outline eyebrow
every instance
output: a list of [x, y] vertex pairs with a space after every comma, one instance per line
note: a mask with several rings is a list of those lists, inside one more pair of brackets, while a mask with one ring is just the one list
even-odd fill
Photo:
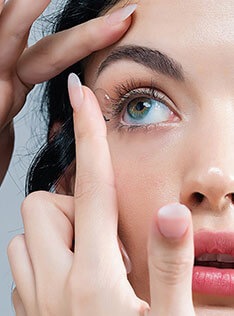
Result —
[[185, 77], [183, 68], [181, 64], [172, 58], [167, 55], [160, 52], [160, 51], [143, 46], [133, 45], [122, 45], [112, 50], [112, 52], [107, 57], [101, 64], [98, 68], [96, 75], [96, 79], [106, 67], [117, 61], [125, 59], [126, 60], [130, 60], [143, 65], [148, 68], [156, 72], [167, 76], [177, 81], [185, 82]]

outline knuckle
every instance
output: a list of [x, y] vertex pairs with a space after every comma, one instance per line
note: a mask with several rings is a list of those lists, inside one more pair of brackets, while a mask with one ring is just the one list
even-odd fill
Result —
[[100, 182], [95, 175], [90, 172], [80, 174], [77, 178], [77, 181], [76, 186], [77, 184], [77, 189], [75, 195], [75, 199], [80, 199], [88, 197], [93, 197], [97, 195], [100, 189]]
[[37, 210], [44, 202], [48, 197], [48, 192], [44, 191], [35, 191], [37, 192], [30, 193], [24, 200], [21, 205], [21, 214], [24, 219], [29, 214], [31, 214], [33, 210]]
[[67, 286], [68, 292], [68, 296], [70, 301], [70, 305], [73, 306], [77, 305], [82, 311], [82, 307], [86, 307], [90, 305], [90, 304], [94, 306], [94, 305], [98, 300], [99, 295], [100, 297], [100, 291], [98, 290], [97, 283], [93, 282], [88, 276], [86, 277], [82, 276], [82, 280], [77, 280], [77, 276], [76, 278], [72, 273], [71, 275], [68, 279]]
[[[82, 145], [83, 146], [86, 147], [88, 143], [89, 144], [95, 146], [96, 148], [100, 147], [101, 148], [106, 145], [107, 140], [106, 136], [106, 132], [102, 132], [98, 131], [98, 133], [95, 131], [90, 128], [89, 130], [81, 128], [80, 127], [79, 132], [76, 136], [76, 142], [80, 149]], [[96, 134], [94, 133], [96, 132]]]
[[23, 241], [24, 243], [24, 234], [19, 234], [21, 235], [16, 235], [9, 243], [7, 249], [7, 254], [9, 258], [13, 256], [14, 256], [15, 250], [20, 248], [19, 247], [22, 245]]
[[174, 259], [166, 258], [162, 261], [152, 260], [150, 260], [150, 265], [153, 266], [152, 268], [156, 274], [157, 279], [169, 285], [173, 285], [178, 283], [182, 280], [183, 280], [187, 277], [192, 273], [192, 268], [191, 259], [187, 258], [176, 258]]
[[39, 305], [40, 315], [49, 315], [47, 316], [52, 315], [50, 316], [54, 315], [54, 310], [51, 305], [48, 301], [49, 300], [43, 300], [45, 301], [40, 301]]
[[56, 308], [56, 304], [57, 304], [54, 299], [54, 295], [49, 295], [48, 291], [44, 289], [42, 292], [42, 289], [38, 287], [37, 290], [37, 305], [40, 312], [40, 315], [55, 315]]

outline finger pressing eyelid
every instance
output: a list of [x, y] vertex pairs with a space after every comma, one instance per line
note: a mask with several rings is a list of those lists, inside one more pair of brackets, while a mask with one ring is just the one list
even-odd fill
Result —
[[34, 84], [46, 81], [57, 75], [73, 64], [86, 57], [95, 51], [102, 49], [112, 44], [120, 39], [130, 26], [131, 22], [131, 18], [128, 18], [121, 23], [112, 25], [108, 24], [106, 16], [102, 16], [88, 21], [84, 23], [43, 38], [35, 44], [27, 49], [19, 59], [17, 67], [17, 71], [22, 82], [29, 84]]

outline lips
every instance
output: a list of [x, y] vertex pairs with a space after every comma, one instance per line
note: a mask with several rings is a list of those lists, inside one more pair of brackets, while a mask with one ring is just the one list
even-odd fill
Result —
[[214, 254], [228, 254], [232, 256], [234, 256], [234, 233], [230, 232], [220, 232], [216, 233], [207, 231], [203, 231], [195, 234], [194, 238], [195, 250], [195, 256], [197, 257], [205, 253]]
[[195, 256], [195, 264], [193, 270], [193, 291], [203, 293], [221, 295], [229, 296], [234, 294], [234, 233], [230, 232], [220, 232], [216, 233], [207, 231], [202, 231], [194, 234]]

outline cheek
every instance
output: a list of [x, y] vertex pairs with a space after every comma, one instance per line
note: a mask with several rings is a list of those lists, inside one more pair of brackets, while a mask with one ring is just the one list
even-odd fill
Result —
[[140, 260], [146, 261], [146, 245], [150, 223], [154, 212], [158, 208], [170, 202], [177, 200], [178, 192], [178, 170], [171, 157], [175, 157], [175, 152], [173, 148], [168, 145], [167, 149], [163, 150], [158, 149], [159, 144], [155, 139], [151, 142], [145, 138], [143, 143], [137, 136], [125, 136], [120, 140], [118, 136], [110, 136], [108, 137], [112, 160], [115, 176], [119, 209], [119, 235], [127, 250], [131, 258], [135, 257], [134, 261], [140, 264]]

